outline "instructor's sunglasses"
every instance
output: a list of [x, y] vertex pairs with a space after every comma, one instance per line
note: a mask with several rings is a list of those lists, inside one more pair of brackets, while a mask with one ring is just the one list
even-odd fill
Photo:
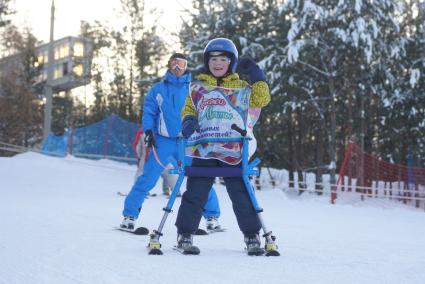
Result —
[[185, 70], [187, 66], [187, 61], [186, 59], [178, 58], [172, 58], [170, 62], [170, 69], [174, 70], [177, 69], [177, 68], [181, 70]]

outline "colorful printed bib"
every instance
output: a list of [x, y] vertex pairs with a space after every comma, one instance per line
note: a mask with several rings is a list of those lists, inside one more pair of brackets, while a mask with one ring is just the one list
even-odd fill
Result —
[[242, 160], [241, 152], [242, 146], [241, 137], [239, 133], [231, 129], [231, 125], [235, 124], [241, 128], [252, 132], [253, 126], [258, 119], [260, 113], [260, 109], [249, 109], [249, 101], [251, 93], [251, 88], [227, 88], [216, 86], [211, 86], [201, 82], [193, 82], [191, 86], [191, 100], [198, 114], [198, 120], [200, 127], [200, 132], [195, 132], [188, 140], [186, 151], [187, 156], [205, 159], [214, 158], [230, 164], [237, 164]]

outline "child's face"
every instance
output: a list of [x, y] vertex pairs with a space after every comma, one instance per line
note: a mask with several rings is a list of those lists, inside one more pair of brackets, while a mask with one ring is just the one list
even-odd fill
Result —
[[224, 56], [214, 56], [210, 58], [208, 62], [209, 69], [213, 76], [219, 78], [219, 77], [223, 77], [227, 72], [230, 64], [230, 60], [228, 57]]

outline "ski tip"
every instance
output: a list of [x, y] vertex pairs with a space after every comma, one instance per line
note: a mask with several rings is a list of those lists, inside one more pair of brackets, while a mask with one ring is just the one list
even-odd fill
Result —
[[138, 227], [135, 231], [134, 229], [134, 234], [139, 235], [148, 235], [149, 233], [149, 229], [148, 229], [144, 227]]
[[208, 232], [202, 229], [198, 228], [195, 233], [195, 235], [208, 235]]
[[148, 235], [150, 230], [144, 227], [139, 227], [134, 230], [123, 228], [116, 226], [117, 227], [112, 227], [116, 230], [122, 231], [124, 232], [131, 233], [137, 235]]
[[184, 255], [199, 255], [200, 253], [200, 249], [198, 247], [194, 246], [188, 247], [190, 248], [183, 249], [176, 246], [174, 246], [173, 249], [178, 252]]
[[185, 255], [199, 255], [200, 253], [200, 251], [198, 250], [192, 250], [194, 251], [190, 250], [192, 251], [183, 251], [182, 253]]
[[280, 256], [280, 253], [276, 250], [271, 250], [273, 251], [268, 251], [266, 254], [266, 256]]
[[263, 251], [250, 251], [249, 253], [248, 251], [248, 256], [260, 256], [264, 255], [265, 252]]
[[133, 230], [128, 229], [117, 226], [114, 226], [113, 229], [121, 231], [133, 233]]
[[163, 255], [163, 252], [159, 249], [150, 249], [149, 254], [150, 255]]

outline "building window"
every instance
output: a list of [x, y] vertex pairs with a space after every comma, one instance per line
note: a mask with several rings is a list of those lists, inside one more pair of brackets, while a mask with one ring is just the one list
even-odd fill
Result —
[[66, 76], [68, 73], [68, 63], [63, 63], [62, 66], [62, 72], [63, 76]]
[[43, 70], [41, 74], [41, 81], [46, 81], [47, 79], [47, 70]]
[[84, 46], [82, 42], [78, 42], [78, 41], [74, 43], [73, 51], [73, 55], [77, 57], [83, 57], [84, 55]]
[[56, 47], [55, 48], [55, 60], [56, 60], [69, 56], [69, 46], [67, 44], [63, 44]]
[[57, 60], [60, 58], [59, 48], [60, 49], [59, 47], [56, 47], [54, 51], [54, 59]]
[[76, 76], [82, 76], [83, 74], [83, 66], [82, 64], [78, 64], [73, 67], [73, 71]]
[[45, 51], [40, 53], [39, 53], [37, 57], [37, 61], [38, 65], [46, 64], [48, 61], [48, 56], [47, 51]]
[[58, 79], [62, 77], [63, 75], [63, 69], [62, 65], [57, 65], [59, 66], [55, 66], [54, 71], [53, 79], [54, 77], [54, 79]]

